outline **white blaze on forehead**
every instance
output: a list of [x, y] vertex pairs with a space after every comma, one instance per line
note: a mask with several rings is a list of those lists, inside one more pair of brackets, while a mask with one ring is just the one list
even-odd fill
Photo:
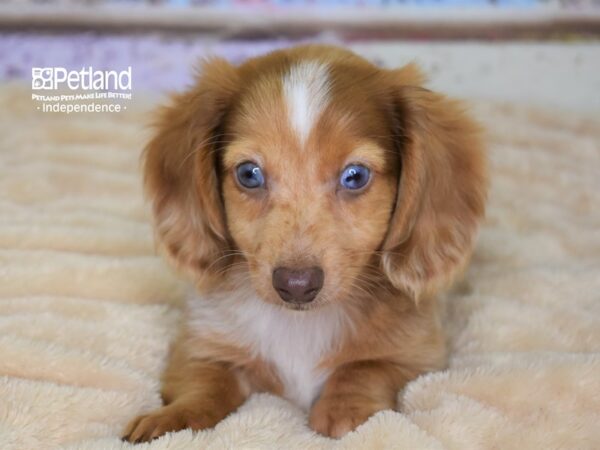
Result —
[[327, 103], [330, 86], [328, 68], [326, 64], [313, 61], [306, 61], [293, 66], [283, 79], [283, 90], [289, 118], [291, 125], [298, 135], [301, 145], [306, 141], [314, 125]]

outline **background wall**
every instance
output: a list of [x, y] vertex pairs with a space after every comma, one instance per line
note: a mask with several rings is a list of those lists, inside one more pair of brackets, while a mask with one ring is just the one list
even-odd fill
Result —
[[421, 65], [430, 78], [430, 87], [461, 97], [514, 102], [568, 110], [600, 111], [600, 69], [600, 0], [201, 0], [7, 0], [0, 4], [0, 80], [31, 81], [31, 67], [61, 66], [71, 70], [91, 65], [98, 69], [121, 69], [131, 65], [133, 69], [134, 92], [156, 95], [183, 88], [189, 83], [198, 60], [208, 55], [220, 55], [234, 62], [280, 47], [309, 42], [323, 42], [350, 47], [376, 63], [388, 67], [395, 67], [414, 61]]

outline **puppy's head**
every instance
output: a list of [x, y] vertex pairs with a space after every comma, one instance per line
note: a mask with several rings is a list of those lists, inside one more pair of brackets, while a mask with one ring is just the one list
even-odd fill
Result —
[[421, 77], [412, 65], [398, 70], [383, 70], [346, 51], [319, 45], [275, 52], [234, 67], [219, 58], [205, 62], [198, 83], [161, 112], [157, 133], [146, 148], [145, 173], [147, 190], [152, 200], [158, 238], [172, 260], [205, 287], [235, 279], [250, 283], [263, 300], [300, 309], [367, 295], [382, 282], [415, 298], [448, 280], [467, 258], [485, 206], [485, 167], [476, 126], [468, 119], [457, 104], [420, 87]]

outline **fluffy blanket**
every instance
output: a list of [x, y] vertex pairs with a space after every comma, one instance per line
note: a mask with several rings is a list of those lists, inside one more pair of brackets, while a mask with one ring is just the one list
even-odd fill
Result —
[[[329, 448], [454, 448], [458, 449], [507, 448], [600, 448], [600, 121], [596, 118], [478, 102], [474, 109], [489, 131], [492, 184], [488, 214], [467, 276], [444, 299], [451, 357], [448, 370], [419, 377], [398, 394], [404, 412], [383, 411], [338, 442], [317, 435], [308, 428], [305, 414], [287, 401], [266, 394], [256, 395], [213, 430], [194, 433], [188, 430], [171, 434], [138, 448], [282, 448], [314, 449]], [[128, 449], [118, 436], [131, 417], [159, 406], [159, 377], [179, 316], [178, 310], [185, 286], [155, 254], [147, 207], [142, 198], [138, 156], [147, 132], [144, 127], [150, 102], [139, 102], [120, 114], [48, 114], [36, 110], [28, 89], [12, 85], [0, 87], [0, 442], [1, 449]]]

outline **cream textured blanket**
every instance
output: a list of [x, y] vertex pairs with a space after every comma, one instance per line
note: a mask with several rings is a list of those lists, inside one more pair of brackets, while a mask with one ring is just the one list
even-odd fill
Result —
[[[449, 370], [420, 377], [399, 394], [404, 413], [382, 412], [338, 442], [316, 435], [307, 427], [305, 415], [286, 401], [266, 394], [255, 396], [213, 430], [170, 434], [140, 448], [244, 448], [317, 449], [326, 448], [585, 449], [600, 448], [600, 121], [596, 118], [530, 110], [508, 105], [477, 104], [474, 109], [489, 129], [492, 185], [488, 215], [466, 278], [445, 298], [451, 359]], [[114, 449], [130, 447], [117, 438], [130, 418], [159, 405], [158, 380], [177, 323], [184, 286], [155, 254], [148, 213], [142, 197], [138, 158], [145, 136], [146, 106], [140, 103], [123, 114], [49, 114], [36, 111], [28, 89], [12, 85], [0, 88], [0, 449]]]

